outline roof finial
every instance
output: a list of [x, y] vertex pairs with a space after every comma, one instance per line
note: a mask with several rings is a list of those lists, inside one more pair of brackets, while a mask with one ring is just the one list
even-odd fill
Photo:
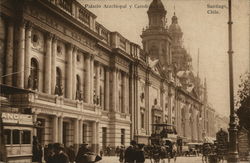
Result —
[[174, 17], [175, 15], [175, 0], [174, 2]]

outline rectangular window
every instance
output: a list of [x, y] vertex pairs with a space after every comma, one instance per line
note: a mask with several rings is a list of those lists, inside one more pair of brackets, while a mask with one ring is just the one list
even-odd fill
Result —
[[69, 124], [67, 122], [63, 122], [63, 144], [66, 145], [68, 141], [68, 136], [69, 128]]
[[84, 124], [82, 126], [82, 138], [83, 142], [86, 142], [86, 138], [87, 134], [86, 136], [87, 130], [87, 126], [88, 125]]
[[145, 126], [144, 125], [145, 121], [144, 123], [144, 113], [141, 113], [141, 127], [143, 130]]
[[106, 127], [102, 127], [102, 145], [103, 149], [106, 149], [107, 145], [107, 128]]
[[31, 131], [27, 130], [24, 130], [22, 133], [22, 144], [31, 144]]
[[4, 129], [4, 136], [5, 144], [7, 145], [11, 144], [11, 130], [9, 129]]
[[13, 134], [12, 141], [13, 144], [20, 144], [20, 130], [13, 130]]
[[124, 145], [125, 145], [125, 129], [121, 129], [121, 144]]

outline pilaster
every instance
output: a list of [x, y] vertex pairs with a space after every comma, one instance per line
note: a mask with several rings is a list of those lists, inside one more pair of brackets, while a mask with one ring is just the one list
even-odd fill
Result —
[[67, 55], [66, 53], [67, 59], [67, 64], [66, 75], [67, 73], [66, 77], [67, 75], [66, 82], [66, 97], [70, 99], [72, 99], [72, 61], [73, 45], [69, 43], [67, 45]]
[[52, 39], [53, 35], [51, 33], [47, 33], [46, 38], [46, 48], [45, 63], [45, 67], [44, 80], [45, 78], [44, 87], [44, 92], [48, 94], [51, 94], [51, 60], [52, 44]]
[[58, 135], [59, 137], [58, 132], [58, 128], [59, 130], [58, 123], [58, 118], [59, 117], [55, 116], [53, 118], [53, 142], [58, 142]]
[[14, 25], [12, 20], [9, 20], [8, 25], [7, 43], [6, 65], [6, 84], [8, 85], [12, 85], [12, 82], [13, 78], [12, 80], [13, 74], [12, 76], [13, 70], [13, 51], [14, 35]]
[[76, 46], [73, 48], [72, 61], [72, 95], [73, 99], [76, 99], [76, 59], [78, 48]]
[[106, 67], [105, 70], [105, 98], [104, 96], [105, 100], [105, 109], [106, 111], [110, 110], [110, 71], [108, 67]]
[[25, 28], [26, 22], [25, 20], [21, 20], [18, 24], [18, 39], [17, 56], [17, 78], [16, 83], [17, 81], [17, 87], [22, 88], [24, 88], [24, 62], [25, 56]]
[[54, 35], [52, 42], [52, 54], [51, 69], [51, 93], [54, 94], [55, 94], [56, 77], [56, 63], [57, 47], [57, 42], [58, 38]]
[[86, 58], [86, 63], [85, 67], [86, 69], [85, 84], [85, 101], [86, 103], [90, 103], [90, 89], [91, 91], [90, 86], [90, 81], [91, 83], [90, 78], [90, 56], [88, 55], [84, 58]]

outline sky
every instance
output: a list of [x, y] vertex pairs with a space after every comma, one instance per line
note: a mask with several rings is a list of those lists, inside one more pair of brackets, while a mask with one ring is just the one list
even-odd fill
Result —
[[[162, 0], [163, 3], [167, 12], [167, 26], [171, 25], [171, 18], [175, 12], [180, 26], [184, 35], [183, 38], [184, 46], [191, 55], [193, 60], [193, 69], [196, 74], [199, 68], [199, 75], [203, 82], [206, 77], [208, 89], [208, 100], [210, 104], [219, 114], [227, 116], [229, 115], [229, 91], [228, 52], [228, 5], [227, 0]], [[140, 36], [143, 28], [145, 28], [148, 24], [147, 10], [152, 0], [77, 0], [83, 5], [89, 5], [85, 7], [93, 12], [97, 17], [96, 21], [97, 21], [111, 31], [117, 31], [129, 40], [140, 45], [141, 45], [141, 40]], [[235, 99], [240, 81], [240, 75], [249, 70], [250, 61], [249, 57], [250, 41], [249, 25], [250, 17], [249, 11], [250, 4], [250, 0], [232, 0], [233, 29], [234, 81], [234, 87]], [[116, 5], [106, 9], [105, 5]], [[125, 8], [117, 8], [118, 5], [121, 5]], [[198, 64], [198, 48], [199, 50], [199, 67]], [[140, 9], [137, 5], [141, 5]]]

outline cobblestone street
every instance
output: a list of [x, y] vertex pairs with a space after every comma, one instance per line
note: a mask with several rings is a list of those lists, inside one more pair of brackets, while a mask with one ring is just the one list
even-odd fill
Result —
[[[177, 162], [173, 162], [175, 161], [171, 160], [170, 163], [204, 163], [202, 161], [202, 157], [178, 157], [176, 161]], [[119, 163], [119, 158], [114, 156], [109, 157], [105, 156], [102, 161], [99, 162], [102, 163]], [[144, 162], [147, 163], [154, 163], [152, 162], [148, 159]], [[247, 161], [240, 161], [240, 163], [250, 163]], [[168, 162], [166, 159], [165, 162], [159, 162], [162, 163], [168, 163]], [[227, 161], [222, 162], [225, 163], [227, 163]], [[221, 161], [220, 163], [222, 163]]]
[[[178, 157], [175, 163], [202, 163], [202, 158], [200, 157]], [[119, 163], [119, 159], [118, 157], [110, 156], [112, 157], [108, 157], [104, 156], [102, 161], [99, 162], [102, 163]], [[148, 159], [144, 162], [146, 163], [150, 163], [152, 162]], [[170, 163], [174, 163], [173, 158], [170, 162]], [[165, 159], [165, 163], [168, 163], [167, 159], [166, 161]], [[163, 163], [162, 161], [161, 163]]]

